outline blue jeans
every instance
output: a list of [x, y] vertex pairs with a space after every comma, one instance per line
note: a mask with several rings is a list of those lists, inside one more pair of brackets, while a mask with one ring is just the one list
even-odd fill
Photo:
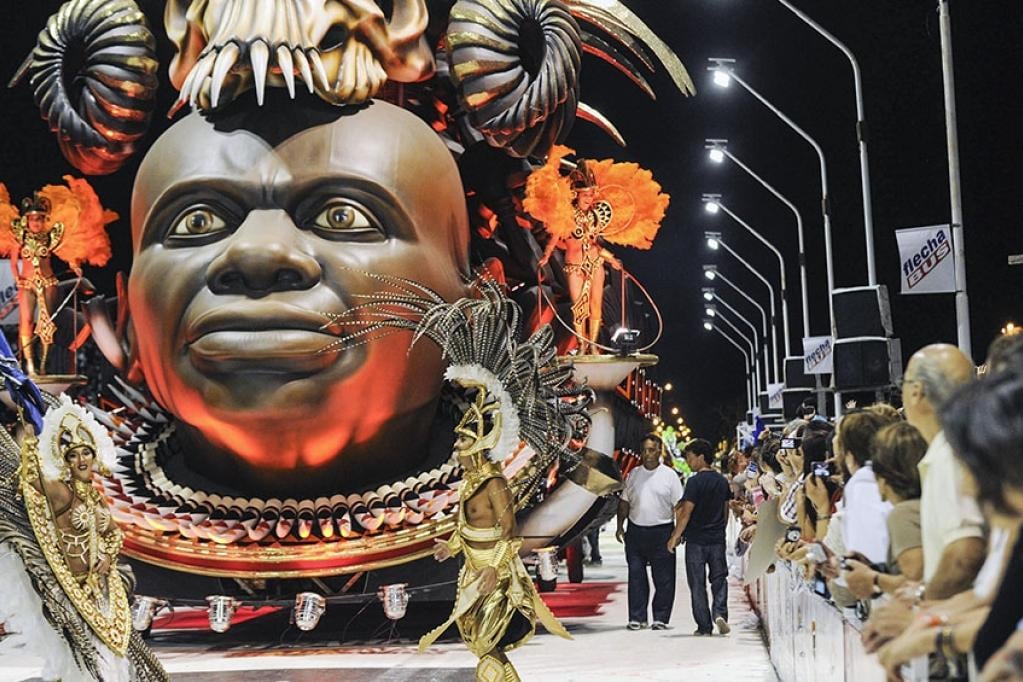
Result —
[[674, 526], [670, 523], [656, 526], [640, 526], [629, 522], [625, 538], [625, 547], [628, 570], [628, 600], [630, 621], [646, 623], [650, 606], [649, 585], [646, 568], [649, 564], [654, 586], [654, 594], [652, 602], [653, 620], [668, 624], [670, 618], [674, 599], [676, 562], [675, 554], [668, 551], [666, 545]]
[[688, 585], [690, 589], [693, 615], [700, 632], [711, 633], [714, 625], [708, 602], [706, 584], [709, 576], [713, 598], [713, 618], [720, 616], [727, 621], [728, 617], [727, 602], [728, 597], [726, 553], [725, 543], [706, 545], [687, 543], [685, 547], [685, 562]]

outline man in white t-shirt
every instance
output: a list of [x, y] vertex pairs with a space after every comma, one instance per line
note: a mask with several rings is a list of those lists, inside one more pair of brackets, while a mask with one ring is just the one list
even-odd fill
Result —
[[[628, 629], [637, 630], [646, 627], [648, 614], [652, 606], [653, 618], [651, 629], [660, 630], [665, 629], [670, 619], [675, 593], [676, 565], [675, 554], [667, 549], [668, 540], [674, 528], [675, 510], [683, 495], [683, 487], [675, 471], [663, 463], [663, 446], [659, 437], [651, 433], [642, 440], [640, 454], [642, 465], [632, 470], [626, 479], [618, 509], [616, 538], [625, 545], [629, 576], [628, 589], [629, 618]], [[654, 585], [652, 604], [649, 597], [648, 564]], [[626, 517], [629, 523], [627, 532], [625, 525]]]

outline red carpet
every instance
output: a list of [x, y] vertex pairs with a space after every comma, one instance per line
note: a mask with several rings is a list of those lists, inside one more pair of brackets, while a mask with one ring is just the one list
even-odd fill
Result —
[[610, 601], [610, 595], [619, 589], [624, 589], [626, 584], [618, 582], [587, 582], [575, 584], [566, 582], [559, 582], [556, 591], [541, 594], [544, 601], [556, 616], [560, 618], [568, 618], [591, 617], [598, 615], [602, 606]]

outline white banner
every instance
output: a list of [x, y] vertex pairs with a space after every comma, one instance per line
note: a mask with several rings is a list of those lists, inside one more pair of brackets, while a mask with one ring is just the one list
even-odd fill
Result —
[[818, 336], [803, 338], [804, 368], [804, 374], [830, 374], [833, 370], [833, 344], [831, 336]]
[[18, 304], [17, 287], [10, 266], [9, 260], [5, 259], [0, 259], [0, 324], [5, 325], [14, 325], [18, 323]]
[[901, 265], [901, 294], [952, 293], [956, 292], [955, 270], [950, 227], [946, 225], [933, 226], [896, 230]]
[[777, 409], [783, 409], [783, 390], [785, 386], [784, 383], [770, 383], [767, 388], [768, 398], [768, 408], [772, 410]]

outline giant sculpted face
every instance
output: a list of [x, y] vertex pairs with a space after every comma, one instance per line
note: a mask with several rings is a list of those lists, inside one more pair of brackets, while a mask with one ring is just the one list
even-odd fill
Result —
[[138, 358], [148, 386], [159, 403], [180, 420], [191, 469], [254, 492], [309, 494], [386, 480], [418, 466], [434, 415], [443, 367], [437, 349], [424, 342], [408, 354], [409, 337], [397, 333], [343, 351], [332, 345], [340, 333], [355, 331], [331, 326], [329, 317], [359, 305], [359, 295], [379, 291], [386, 285], [368, 273], [413, 278], [453, 299], [465, 294], [468, 233], [464, 196], [456, 165], [435, 133], [411, 113], [379, 101], [353, 111], [311, 103], [281, 111], [227, 112], [211, 121], [193, 114], [174, 126], [155, 143], [141, 166], [134, 189], [132, 215], [135, 257], [128, 285]]

